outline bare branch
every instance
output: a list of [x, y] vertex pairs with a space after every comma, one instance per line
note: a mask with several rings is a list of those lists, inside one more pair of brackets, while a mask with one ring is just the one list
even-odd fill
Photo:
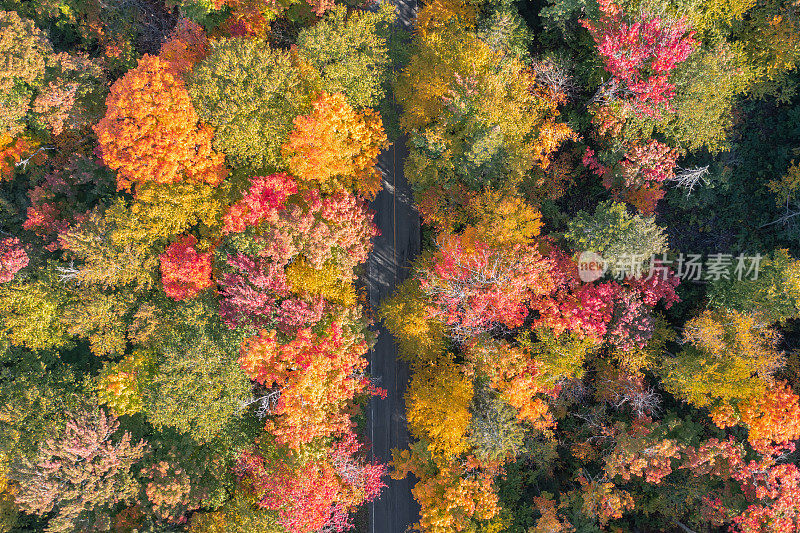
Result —
[[702, 181], [703, 185], [708, 183], [706, 177], [709, 173], [709, 166], [707, 166], [688, 169], [679, 168], [679, 169], [672, 178], [668, 178], [667, 180], [675, 183], [677, 187], [684, 189], [687, 198], [693, 192], [695, 187]]

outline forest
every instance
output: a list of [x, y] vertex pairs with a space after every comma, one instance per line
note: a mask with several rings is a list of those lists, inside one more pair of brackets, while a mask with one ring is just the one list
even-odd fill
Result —
[[[376, 0], [0, 0], [0, 532], [361, 533], [785, 533], [800, 532], [800, 208], [800, 0], [420, 0], [419, 4]], [[379, 194], [397, 200], [397, 173], [409, 182], [420, 253], [401, 268], [394, 291], [377, 306], [369, 296], [374, 264]], [[411, 379], [402, 386], [409, 441], [381, 458], [371, 448], [371, 406], [387, 401], [388, 382], [369, 368], [379, 335], [388, 335]], [[408, 482], [415, 523], [392, 523], [371, 505]], [[390, 171], [384, 163], [389, 149], [404, 156]]]

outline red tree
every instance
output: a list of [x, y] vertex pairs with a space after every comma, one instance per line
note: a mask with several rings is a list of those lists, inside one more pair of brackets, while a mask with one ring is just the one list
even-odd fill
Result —
[[354, 339], [345, 333], [340, 325], [334, 322], [323, 334], [317, 334], [308, 328], [299, 330], [295, 338], [285, 343], [280, 342], [276, 331], [262, 331], [259, 335], [244, 342], [240, 350], [239, 364], [250, 378], [276, 391], [279, 397], [270, 413], [274, 417], [267, 423], [267, 427], [281, 442], [297, 448], [317, 438], [344, 433], [351, 427], [350, 416], [343, 411], [347, 403], [357, 394], [369, 390], [369, 383], [362, 373], [368, 363], [364, 356], [369, 348], [363, 339]]
[[581, 24], [590, 31], [605, 62], [606, 68], [613, 76], [611, 82], [612, 88], [626, 90], [633, 95], [631, 103], [633, 109], [650, 116], [656, 116], [660, 107], [667, 106], [674, 93], [674, 86], [668, 79], [671, 72], [677, 65], [688, 58], [698, 44], [689, 28], [688, 19], [682, 18], [669, 22], [658, 17], [650, 18], [642, 12], [635, 21], [625, 20], [621, 8], [611, 0], [600, 0], [601, 17], [598, 21], [582, 20]]
[[16, 237], [8, 237], [0, 240], [0, 283], [4, 283], [12, 280], [17, 272], [29, 264], [29, 257], [19, 241]]
[[332, 447], [324, 458], [308, 461], [297, 469], [278, 459], [268, 465], [260, 455], [246, 451], [238, 457], [236, 471], [253, 485], [261, 507], [277, 511], [280, 523], [289, 533], [307, 533], [319, 531], [339, 532], [353, 528], [348, 515], [358, 507], [376, 498], [385, 485], [381, 479], [386, 473], [386, 466], [363, 460], [362, 445], [352, 432], [347, 432]]
[[278, 173], [267, 176], [257, 176], [250, 179], [251, 186], [240, 201], [231, 206], [224, 216], [224, 233], [236, 233], [244, 231], [247, 226], [254, 226], [264, 222], [276, 223], [278, 219], [278, 211], [283, 209], [287, 198], [298, 190], [294, 179], [286, 173]]
[[191, 234], [168, 246], [164, 254], [160, 254], [162, 281], [166, 294], [176, 300], [181, 300], [195, 296], [204, 289], [212, 286], [213, 282], [211, 278], [212, 267], [211, 262], [211, 253], [198, 253], [196, 249], [197, 239]]
[[449, 327], [453, 336], [457, 338], [466, 338], [492, 329], [500, 325], [511, 328], [521, 326], [528, 314], [527, 304], [535, 294], [546, 294], [554, 287], [550, 274], [551, 262], [540, 255], [534, 246], [492, 247], [466, 234], [460, 237], [447, 236], [440, 239], [437, 252], [427, 261], [422, 262], [418, 267], [420, 288], [431, 300], [429, 315], [441, 321]]

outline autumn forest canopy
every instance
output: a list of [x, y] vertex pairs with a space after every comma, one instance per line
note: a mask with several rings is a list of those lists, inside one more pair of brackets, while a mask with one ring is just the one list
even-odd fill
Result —
[[[415, 11], [383, 0], [0, 0], [0, 533], [47, 532], [328, 533], [414, 530], [423, 533], [800, 533], [800, 213], [800, 0], [421, 0]], [[368, 288], [382, 268], [366, 261], [375, 253], [377, 195], [397, 195], [398, 175], [409, 183], [421, 251], [401, 271], [392, 293], [377, 306]], [[371, 451], [369, 405], [392, 400], [368, 361], [380, 356], [411, 369], [403, 403], [410, 442], [384, 458]], [[384, 497], [415, 499], [416, 524], [390, 524], [368, 505]], [[403, 158], [388, 168], [378, 162], [391, 146]], [[404, 496], [385, 488], [405, 478], [412, 489]], [[391, 335], [389, 353], [375, 349], [378, 335]]]

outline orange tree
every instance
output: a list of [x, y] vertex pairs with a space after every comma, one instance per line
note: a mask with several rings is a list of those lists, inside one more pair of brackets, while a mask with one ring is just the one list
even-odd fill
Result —
[[214, 133], [210, 127], [200, 124], [183, 81], [173, 75], [171, 66], [157, 57], [145, 55], [136, 67], [114, 83], [106, 103], [108, 109], [105, 116], [94, 128], [98, 138], [100, 152], [106, 165], [118, 172], [118, 189], [128, 189], [132, 184], [152, 181], [163, 184], [177, 183], [185, 180], [216, 185], [226, 176], [222, 155], [214, 151], [211, 145]]

